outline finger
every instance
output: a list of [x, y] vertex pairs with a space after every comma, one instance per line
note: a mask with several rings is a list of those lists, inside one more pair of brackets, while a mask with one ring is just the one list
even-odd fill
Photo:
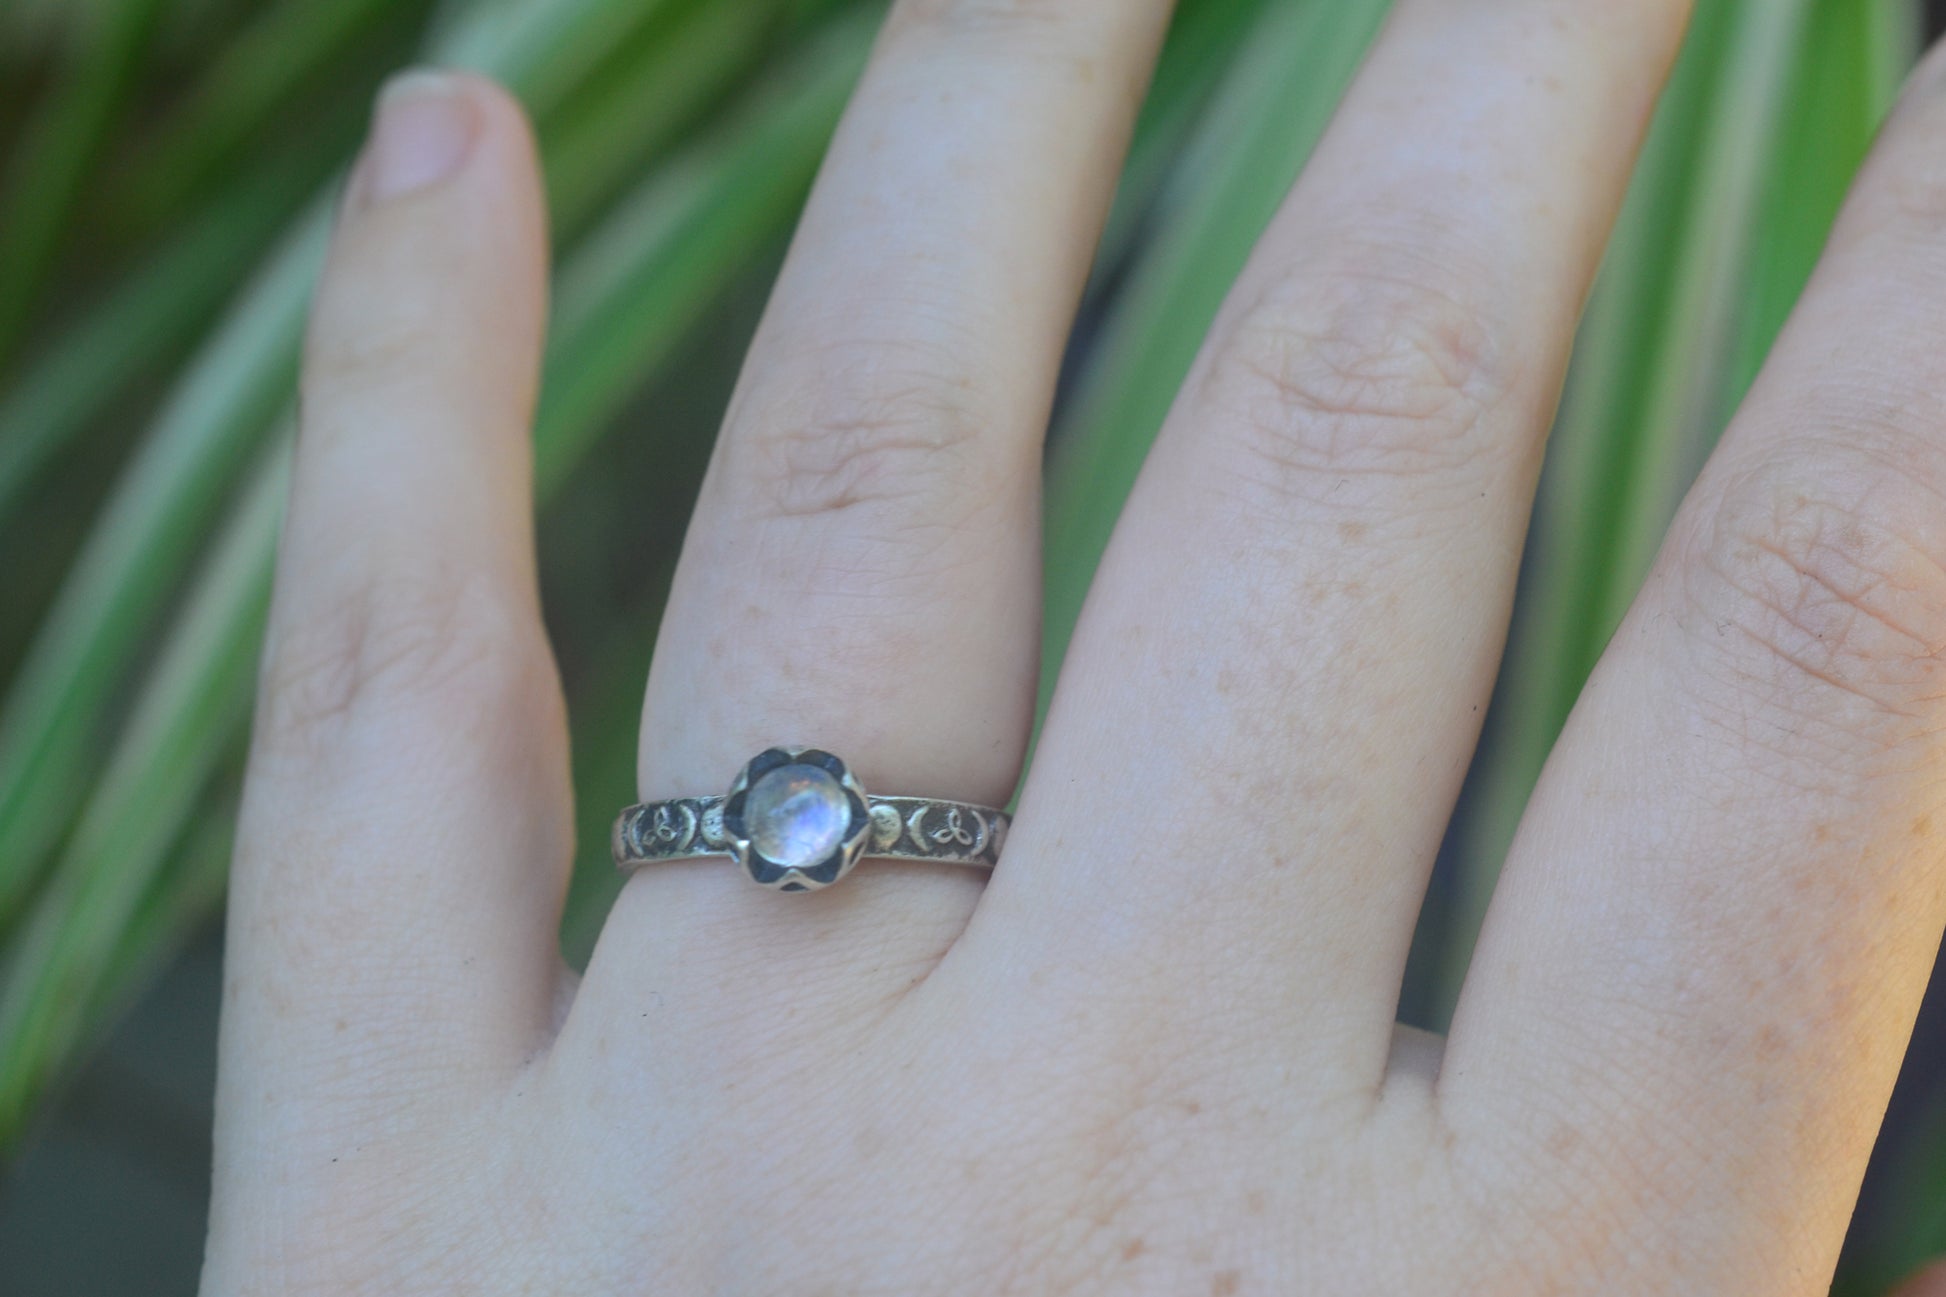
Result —
[[[981, 0], [910, 0], [895, 6], [830, 153], [732, 403], [681, 559], [648, 685], [641, 745], [641, 792], [648, 798], [720, 792], [749, 757], [777, 743], [816, 745], [841, 755], [872, 792], [1005, 804], [1024, 751], [1037, 672], [1039, 451], [1062, 347], [1169, 5], [1160, 0], [1055, 5]], [[681, 962], [685, 984], [709, 986], [712, 966], [738, 972], [716, 980], [728, 997], [788, 982], [791, 960], [853, 959], [878, 970], [828, 974], [868, 998], [908, 984], [957, 931], [980, 886], [976, 874], [935, 866], [867, 865], [828, 893], [783, 898], [760, 890], [718, 860], [643, 869], [623, 892], [581, 993], [584, 1003], [605, 978], [632, 1003], [654, 970]], [[742, 976], [758, 948], [775, 979]]]
[[382, 99], [372, 140], [350, 181], [313, 314], [302, 383], [302, 423], [269, 635], [231, 898], [223, 1059], [227, 1120], [248, 1121], [241, 1108], [308, 1098], [285, 1076], [362, 1103], [379, 1088], [400, 1099], [519, 1060], [545, 1028], [558, 958], [553, 933], [570, 848], [563, 707], [538, 612], [532, 547], [527, 429], [543, 323], [545, 242], [535, 161], [520, 109], [503, 93], [476, 78], [420, 73], [395, 83]]
[[1627, 1201], [1626, 1223], [1600, 1241], [1621, 1256], [1650, 1238], [1659, 1254], [1696, 1260], [1682, 1286], [1691, 1291], [1823, 1292], [1946, 920], [1946, 744], [1946, 401], [1946, 169], [1937, 143], [1946, 127], [1941, 64], [1935, 57], [1895, 117], [1848, 205], [1818, 273], [1751, 395], [1680, 512], [1647, 583], [1577, 707], [1513, 847], [1455, 1019], [1440, 1095], [1455, 1128], [1506, 1148], [1528, 1179], [1586, 1176], [1576, 1203]]
[[1162, 1002], [1283, 1056], [1295, 1046], [1320, 1085], [1368, 1087], [1382, 1075], [1413, 920], [1492, 682], [1533, 482], [1574, 323], [1684, 17], [1680, 2], [1613, 5], [1597, 0], [1402, 0], [1312, 162], [1252, 256], [1153, 449], [1089, 597], [1007, 849], [1013, 856], [1057, 858], [1057, 868], [1004, 871], [967, 940], [983, 938], [989, 913], [1032, 926], [1039, 950], [1084, 988], [1126, 987], [1131, 1010], [1163, 1030]]
[[1895, 1292], [1894, 1297], [1946, 1297], [1946, 1263], [1934, 1263], [1906, 1280]]

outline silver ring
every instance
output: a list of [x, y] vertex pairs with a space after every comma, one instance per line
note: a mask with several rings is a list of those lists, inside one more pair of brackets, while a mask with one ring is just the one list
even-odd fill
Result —
[[770, 748], [745, 763], [726, 795], [672, 799], [629, 806], [616, 820], [611, 839], [614, 861], [625, 871], [653, 862], [730, 855], [759, 885], [787, 892], [820, 890], [840, 880], [865, 856], [991, 869], [996, 863], [1011, 820], [1004, 811], [968, 803], [924, 798], [869, 796], [842, 760], [818, 749]]

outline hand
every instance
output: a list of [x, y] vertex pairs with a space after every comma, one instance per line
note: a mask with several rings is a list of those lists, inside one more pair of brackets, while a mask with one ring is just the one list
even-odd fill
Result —
[[[1682, 510], [1647, 586], [1588, 688], [1525, 819], [1447, 1041], [1393, 1026], [1413, 919], [1491, 687], [1536, 471], [1577, 315], [1687, 8], [1680, 0], [1403, 0], [1327, 139], [1243, 274], [1159, 440], [1096, 582], [997, 873], [869, 862], [832, 890], [790, 897], [755, 888], [724, 860], [652, 866], [630, 880], [578, 985], [553, 939], [570, 845], [565, 723], [534, 587], [526, 434], [544, 312], [543, 222], [528, 137], [510, 101], [465, 77], [409, 81], [390, 94], [346, 200], [307, 349], [303, 422], [234, 878], [208, 1293], [898, 1294], [1810, 1294], [1823, 1292], [1946, 916], [1946, 675], [1946, 69], [1931, 67], [1890, 128], [1772, 362]], [[835, 145], [751, 354], [698, 505], [648, 681], [639, 770], [645, 799], [720, 791], [748, 755], [780, 741], [832, 748], [876, 791], [1004, 804], [1024, 756], [1037, 668], [1037, 465], [1059, 357], [1167, 4], [909, 0], [897, 8]]]

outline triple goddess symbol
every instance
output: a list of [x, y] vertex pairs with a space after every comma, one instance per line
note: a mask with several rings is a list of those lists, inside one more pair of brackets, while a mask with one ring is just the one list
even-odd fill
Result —
[[946, 826], [933, 830], [929, 835], [932, 840], [942, 845], [953, 843], [963, 847], [971, 847], [975, 840], [974, 836], [962, 823], [961, 811], [957, 808], [948, 808]]

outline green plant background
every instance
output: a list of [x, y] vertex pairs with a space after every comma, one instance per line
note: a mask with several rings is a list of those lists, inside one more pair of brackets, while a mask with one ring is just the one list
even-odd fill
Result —
[[[557, 249], [556, 308], [536, 437], [546, 609], [570, 692], [582, 849], [562, 933], [570, 957], [584, 957], [617, 884], [605, 857], [607, 815], [629, 798], [639, 692], [680, 533], [744, 342], [880, 12], [871, 0], [10, 0], [0, 8], [0, 1161], [0, 1293], [184, 1292], [193, 1286], [203, 1209], [218, 956], [214, 936], [285, 469], [298, 333], [334, 189], [385, 72], [418, 59], [485, 68], [513, 86], [532, 109], [543, 145]], [[1919, 0], [1702, 0], [1584, 323], [1541, 489], [1506, 666], [1420, 929], [1402, 1014], [1442, 1025], [1515, 817], [1580, 684], [1630, 598], [1665, 523], [1802, 285], [1847, 181], [1920, 44]], [[1181, 0], [1072, 348], [1048, 460], [1047, 660], [1056, 661], [1116, 511], [1224, 288], [1321, 131], [1384, 15], [1386, 0]], [[1837, 1291], [1873, 1294], [1946, 1241], [1946, 1005], [1928, 1002], [1847, 1249]]]

